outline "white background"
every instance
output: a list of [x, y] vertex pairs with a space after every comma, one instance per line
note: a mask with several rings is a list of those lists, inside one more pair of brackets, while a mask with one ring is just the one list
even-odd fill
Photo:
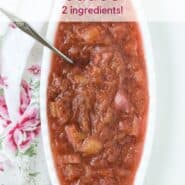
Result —
[[[134, 1], [139, 2], [139, 3], [143, 9], [144, 9], [146, 18], [150, 21], [161, 21], [159, 22], [168, 21], [176, 21], [180, 22], [181, 21], [185, 21], [185, 0], [117, 0], [121, 2], [119, 3], [126, 1]], [[46, 3], [43, 5], [41, 0], [0, 0], [0, 7], [3, 7], [14, 12], [20, 16], [26, 20], [34, 20], [46, 21], [46, 17], [43, 17], [42, 14], [33, 12], [30, 10], [33, 10], [41, 5], [42, 9], [46, 8], [51, 5], [50, 3], [54, 4], [54, 2], [59, 0], [45, 0]], [[23, 7], [25, 6], [30, 8], [28, 9], [25, 8], [24, 16], [22, 17], [21, 13], [18, 11], [21, 9], [21, 6]], [[20, 6], [20, 7], [16, 7], [18, 3], [22, 5]], [[90, 0], [84, 0], [88, 2]], [[72, 0], [75, 1], [79, 1], [77, 0]], [[97, 0], [93, 1], [97, 2]], [[32, 12], [32, 14], [29, 13]], [[111, 0], [106, 0], [109, 1]]]
[[150, 23], [149, 26], [150, 31], [152, 40], [154, 56], [155, 69], [157, 81], [157, 118], [154, 142], [151, 159], [147, 173], [146, 178], [144, 185], [185, 185], [185, 177], [184, 173], [185, 163], [185, 23], [180, 23], [170, 22], [168, 23]]

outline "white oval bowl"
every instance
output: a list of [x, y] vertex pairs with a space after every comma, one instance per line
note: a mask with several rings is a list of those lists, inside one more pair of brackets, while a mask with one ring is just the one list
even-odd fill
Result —
[[[150, 157], [152, 146], [153, 137], [155, 121], [156, 98], [155, 91], [156, 93], [155, 82], [155, 78], [154, 67], [151, 43], [147, 26], [146, 22], [140, 8], [137, 3], [138, 1], [133, 0], [133, 5], [135, 9], [140, 30], [142, 39], [142, 43], [144, 50], [148, 81], [149, 99], [149, 106], [147, 126], [145, 135], [145, 139], [143, 151], [138, 169], [135, 178], [134, 185], [141, 185], [143, 184], [146, 171]], [[44, 48], [43, 58], [41, 72], [40, 100], [40, 104], [42, 135], [43, 143], [45, 152], [45, 156], [48, 168], [48, 170], [52, 185], [60, 185], [59, 179], [56, 170], [54, 160], [51, 149], [50, 136], [48, 124], [47, 111], [47, 98], [48, 78], [50, 73], [51, 67], [52, 52], [46, 48]], [[58, 24], [52, 20], [59, 20], [59, 9], [64, 1], [57, 0], [52, 12], [51, 22], [49, 24], [46, 38], [53, 44], [54, 44]]]

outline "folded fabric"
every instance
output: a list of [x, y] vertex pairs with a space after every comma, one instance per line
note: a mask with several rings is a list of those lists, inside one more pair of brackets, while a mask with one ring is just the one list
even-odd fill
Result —
[[[0, 178], [1, 184], [8, 185], [49, 185], [50, 183], [48, 177], [40, 135], [40, 127], [41, 127], [39, 111], [39, 95], [40, 73], [40, 69], [42, 54], [42, 46], [37, 43], [31, 38], [22, 32], [13, 24], [8, 22], [6, 18], [0, 15], [3, 19], [0, 23]], [[19, 14], [26, 17], [40, 15], [46, 20], [50, 12], [53, 1], [49, 0], [47, 1], [47, 5], [43, 9], [44, 0], [34, 0], [30, 1], [26, 0], [17, 0], [18, 4], [16, 4], [19, 9]], [[37, 21], [29, 23], [38, 31], [41, 32], [46, 32], [46, 23]]]

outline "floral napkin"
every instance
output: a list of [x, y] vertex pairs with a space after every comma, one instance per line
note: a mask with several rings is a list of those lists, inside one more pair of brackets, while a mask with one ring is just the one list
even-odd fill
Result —
[[[40, 76], [40, 69], [42, 58], [42, 46], [35, 42], [35, 41], [24, 34], [12, 23], [2, 22], [0, 21], [0, 184], [7, 185], [50, 185], [43, 149], [41, 135], [41, 127], [39, 111], [39, 98]], [[46, 26], [40, 22], [36, 22], [31, 25], [39, 31], [45, 32]], [[22, 0], [21, 3], [22, 3], [28, 0]]]

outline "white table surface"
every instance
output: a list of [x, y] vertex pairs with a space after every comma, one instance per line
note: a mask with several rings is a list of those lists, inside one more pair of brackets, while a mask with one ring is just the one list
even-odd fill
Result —
[[185, 39], [185, 23], [174, 23], [150, 23], [149, 25], [152, 41], [155, 60], [155, 66], [157, 82], [157, 120], [156, 125], [155, 138], [153, 147], [151, 160], [148, 169], [144, 185], [184, 185], [185, 183], [184, 169], [185, 165], [185, 93], [185, 45], [184, 47]]

